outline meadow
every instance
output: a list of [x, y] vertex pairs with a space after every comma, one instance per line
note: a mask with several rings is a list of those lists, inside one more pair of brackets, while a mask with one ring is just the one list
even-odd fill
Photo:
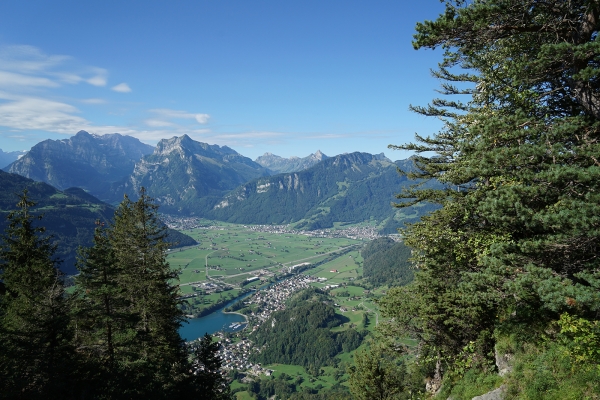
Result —
[[[216, 222], [209, 222], [208, 226], [182, 231], [193, 238], [200, 244], [191, 247], [175, 249], [168, 252], [167, 260], [173, 268], [179, 270], [179, 282], [182, 294], [189, 294], [193, 292], [192, 284], [214, 281], [237, 286], [249, 278], [260, 276], [267, 278], [285, 270], [289, 267], [306, 262], [313, 264], [321, 262], [333, 253], [346, 247], [362, 243], [362, 241], [353, 239], [314, 237], [298, 234], [257, 231], [248, 226]], [[329, 263], [327, 268], [339, 269], [337, 259]], [[349, 270], [347, 276], [355, 276], [358, 274]]]

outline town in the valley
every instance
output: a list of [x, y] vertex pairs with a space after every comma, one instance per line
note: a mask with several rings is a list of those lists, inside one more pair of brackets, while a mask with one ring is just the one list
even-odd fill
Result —
[[270, 317], [273, 312], [283, 310], [287, 299], [294, 293], [306, 288], [313, 283], [323, 279], [300, 274], [289, 277], [266, 288], [259, 290], [251, 296], [243, 300], [245, 306], [257, 305], [257, 311], [245, 316], [246, 320], [244, 329], [233, 334], [219, 331], [213, 335], [221, 342], [220, 356], [223, 362], [223, 369], [228, 370], [234, 370], [243, 371], [248, 374], [255, 375], [265, 374], [270, 375], [271, 371], [248, 361], [253, 347], [251, 342], [245, 335], [255, 330]]

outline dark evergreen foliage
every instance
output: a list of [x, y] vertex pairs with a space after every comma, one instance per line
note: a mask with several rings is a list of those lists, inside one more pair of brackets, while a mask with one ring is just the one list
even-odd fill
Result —
[[231, 395], [229, 385], [221, 370], [222, 362], [218, 353], [219, 349], [221, 345], [213, 340], [210, 335], [206, 334], [200, 340], [198, 344], [193, 347], [193, 359], [192, 363], [193, 371], [191, 391], [185, 395], [202, 398], [208, 400], [220, 400], [231, 399]]
[[435, 388], [444, 372], [464, 371], [465, 362], [484, 371], [493, 369], [494, 346], [499, 337], [517, 337], [516, 349], [546, 336], [560, 315], [575, 315], [591, 322], [598, 319], [600, 220], [600, 141], [600, 40], [600, 3], [596, 0], [545, 2], [530, 0], [495, 0], [470, 2], [446, 0], [446, 12], [435, 20], [418, 24], [414, 48], [442, 47], [445, 51], [440, 67], [434, 74], [442, 80], [442, 94], [463, 96], [457, 99], [436, 99], [429, 107], [413, 107], [421, 114], [440, 117], [446, 122], [441, 132], [429, 137], [417, 136], [417, 143], [397, 147], [425, 154], [414, 159], [421, 172], [408, 175], [415, 178], [437, 178], [448, 186], [445, 190], [413, 190], [401, 197], [439, 203], [444, 206], [404, 231], [405, 242], [415, 250], [417, 272], [413, 286], [391, 290], [381, 304], [384, 314], [394, 318], [386, 333], [392, 338], [408, 334], [420, 339], [420, 357]]
[[372, 285], [377, 287], [385, 285], [390, 286], [402, 286], [410, 283], [413, 279], [414, 274], [409, 259], [411, 256], [411, 249], [401, 242], [396, 242], [388, 237], [382, 237], [369, 242], [361, 252], [363, 259], [363, 275]]
[[23, 191], [16, 209], [8, 214], [8, 227], [2, 237], [2, 246], [0, 252], [0, 276], [4, 289], [0, 297], [0, 335], [2, 350], [0, 354], [0, 393], [7, 398], [39, 398], [56, 399], [69, 397], [75, 389], [70, 383], [73, 378], [75, 357], [71, 343], [71, 333], [69, 327], [68, 303], [66, 298], [60, 273], [56, 267], [58, 263], [54, 255], [55, 249], [49, 236], [40, 236], [44, 230], [36, 226], [35, 221], [41, 218], [33, 215], [30, 209], [36, 204], [29, 199], [27, 191]]
[[[157, 207], [142, 189], [136, 203], [125, 198], [115, 213], [114, 222], [109, 225], [97, 220], [93, 247], [81, 249], [78, 265], [80, 271], [74, 292], [66, 296], [50, 236], [40, 236], [44, 229], [34, 223], [41, 218], [31, 213], [34, 203], [28, 199], [26, 190], [21, 197], [16, 211], [10, 213], [0, 252], [0, 340], [2, 344], [0, 355], [0, 397], [10, 399], [161, 399], [180, 398], [199, 392], [199, 383], [194, 372], [194, 366], [188, 359], [188, 352], [178, 332], [183, 316], [179, 309], [178, 287], [173, 284], [178, 272], [171, 270], [165, 259], [167, 229], [158, 218]], [[215, 398], [227, 398], [228, 391], [220, 388]], [[204, 363], [204, 370], [221, 366]]]
[[362, 343], [365, 333], [350, 329], [338, 333], [331, 332], [330, 328], [337, 326], [345, 322], [345, 318], [337, 314], [332, 306], [324, 303], [320, 300], [312, 299], [315, 293], [311, 289], [300, 293], [291, 300], [285, 310], [276, 312], [252, 334], [252, 339], [257, 347], [262, 350], [253, 356], [254, 361], [269, 364], [276, 363], [301, 365], [311, 371], [317, 371], [323, 366], [335, 364], [335, 356], [341, 352], [347, 352], [355, 349]]
[[[75, 266], [78, 247], [89, 247], [93, 244], [95, 221], [99, 220], [105, 223], [110, 221], [114, 213], [114, 208], [78, 188], [69, 188], [62, 192], [45, 183], [34, 181], [16, 174], [10, 174], [0, 170], [0, 232], [8, 227], [6, 216], [13, 207], [15, 197], [26, 189], [30, 199], [37, 204], [30, 210], [36, 214], [44, 214], [44, 226], [48, 234], [52, 239], [52, 244], [56, 246], [56, 257], [62, 261], [58, 267], [67, 275], [73, 275], [78, 272]], [[192, 238], [179, 232], [169, 229], [168, 241], [172, 243], [171, 247], [189, 246], [197, 243]]]

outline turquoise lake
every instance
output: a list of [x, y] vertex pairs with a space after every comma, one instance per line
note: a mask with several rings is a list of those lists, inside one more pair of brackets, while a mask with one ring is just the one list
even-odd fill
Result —
[[[246, 327], [246, 320], [242, 315], [236, 314], [224, 313], [223, 310], [227, 307], [254, 293], [251, 292], [237, 298], [226, 304], [222, 308], [218, 309], [212, 313], [200, 318], [188, 319], [179, 330], [181, 337], [186, 341], [191, 341], [199, 338], [203, 336], [207, 333], [211, 335], [218, 331], [222, 331], [233, 332], [238, 331]], [[230, 327], [233, 324], [240, 324], [241, 322], [242, 325], [235, 328]]]

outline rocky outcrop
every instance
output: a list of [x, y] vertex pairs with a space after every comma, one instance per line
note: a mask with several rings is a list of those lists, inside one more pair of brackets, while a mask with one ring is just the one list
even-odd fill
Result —
[[495, 350], [495, 359], [496, 365], [498, 369], [498, 373], [500, 376], [504, 376], [512, 371], [512, 363], [514, 356], [512, 353], [499, 352], [497, 347]]
[[187, 134], [183, 136], [160, 140], [153, 153], [143, 157], [136, 163], [132, 173], [124, 180], [114, 185], [111, 190], [114, 202], [123, 197], [124, 193], [135, 199], [140, 187], [145, 187], [150, 195], [160, 204], [162, 212], [202, 215], [204, 209], [212, 197], [220, 197], [230, 190], [250, 180], [269, 175], [268, 170], [226, 146], [211, 145], [193, 140]]
[[25, 155], [4, 169], [8, 172], [15, 173], [34, 180], [47, 183], [61, 190], [72, 187], [82, 188], [101, 199], [105, 199], [111, 184], [120, 180], [131, 174], [136, 162], [153, 151], [153, 147], [143, 143], [135, 138], [118, 134], [94, 135], [85, 131], [81, 131], [69, 139], [59, 140], [46, 140], [37, 144]]
[[503, 385], [498, 388], [483, 395], [474, 397], [472, 400], [503, 400], [504, 398], [504, 394], [506, 389], [505, 385]]

